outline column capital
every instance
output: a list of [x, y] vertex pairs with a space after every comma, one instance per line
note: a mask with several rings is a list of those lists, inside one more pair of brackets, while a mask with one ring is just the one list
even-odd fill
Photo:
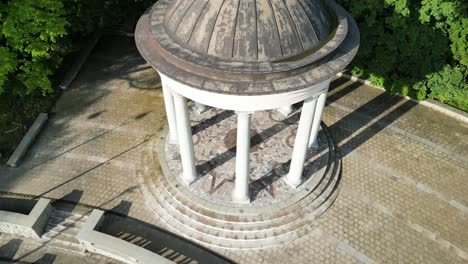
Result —
[[254, 111], [236, 111], [234, 112], [238, 115], [250, 115], [254, 113]]
[[169, 142], [172, 144], [178, 144], [178, 136], [176, 118], [174, 100], [173, 91], [171, 91], [170, 87], [169, 87], [163, 83], [162, 88], [163, 92], [165, 109], [169, 127]]
[[209, 107], [208, 106], [195, 101], [193, 101], [193, 104], [192, 108], [196, 113], [201, 114], [209, 110]]
[[294, 111], [293, 105], [288, 105], [277, 109], [277, 111], [283, 115], [284, 117], [288, 117], [291, 116], [291, 115]]
[[328, 93], [324, 92], [320, 94], [316, 107], [315, 114], [313, 121], [313, 124], [310, 136], [309, 143], [309, 148], [319, 149], [318, 148], [318, 134], [320, 127], [322, 117], [324, 108], [325, 107], [327, 94]]
[[171, 89], [170, 90], [170, 91], [172, 94], [174, 98], [181, 98], [184, 97], [180, 94]]

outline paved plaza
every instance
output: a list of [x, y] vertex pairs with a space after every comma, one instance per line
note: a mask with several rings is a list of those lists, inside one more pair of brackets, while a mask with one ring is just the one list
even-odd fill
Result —
[[[468, 263], [468, 124], [403, 98], [391, 95], [380, 90], [342, 79], [333, 80], [323, 119], [339, 148], [342, 158], [342, 171], [339, 195], [331, 207], [319, 218], [310, 224], [310, 233], [280, 246], [253, 250], [231, 250], [212, 247], [212, 250], [238, 263]], [[64, 197], [75, 202], [117, 212], [162, 228], [167, 227], [154, 213], [144, 199], [138, 175], [158, 165], [147, 163], [145, 157], [151, 151], [166, 125], [162, 90], [157, 74], [138, 54], [131, 38], [105, 36], [100, 42], [69, 90], [65, 91], [50, 115], [50, 120], [18, 168], [0, 168], [0, 192], [58, 199]], [[2, 235], [0, 239], [0, 257], [6, 258], [1, 246], [14, 240]], [[66, 196], [73, 192], [80, 192], [79, 196]], [[92, 259], [85, 263], [101, 263]]]

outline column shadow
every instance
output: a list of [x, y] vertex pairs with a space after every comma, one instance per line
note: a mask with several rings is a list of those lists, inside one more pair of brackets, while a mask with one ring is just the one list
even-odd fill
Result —
[[224, 111], [220, 113], [219, 113], [212, 117], [204, 120], [196, 125], [192, 126], [192, 134], [194, 135], [198, 133], [211, 126], [213, 126], [229, 118], [234, 115], [234, 111]]
[[53, 264], [55, 261], [57, 257], [56, 255], [47, 253], [45, 255], [33, 262], [31, 263], [38, 264]]
[[71, 192], [56, 200], [51, 203], [54, 208], [60, 208], [60, 210], [66, 211], [71, 213], [78, 205], [85, 191], [81, 190], [75, 189], [71, 191]]
[[212, 251], [186, 239], [153, 225], [131, 217], [118, 214], [112, 211], [106, 212], [104, 221], [99, 231], [117, 238], [121, 239], [157, 254], [176, 263], [210, 263], [229, 264], [234, 262]]
[[17, 253], [23, 242], [23, 240], [22, 239], [18, 239], [14, 238], [16, 239], [11, 239], [8, 243], [0, 247], [0, 260], [5, 261], [10, 261], [14, 260], [15, 256]]
[[[258, 145], [284, 130], [288, 127], [284, 124], [290, 124], [294, 123], [298, 121], [300, 116], [299, 113], [296, 113], [281, 122], [274, 125], [251, 137], [250, 147], [252, 148]], [[201, 164], [197, 165], [197, 171], [201, 176], [205, 176], [213, 170], [218, 167], [224, 164], [236, 156], [236, 144], [233, 147], [211, 159]]]
[[[399, 96], [384, 92], [360, 106], [331, 125], [329, 128], [338, 147], [343, 158], [379, 133], [417, 105], [417, 103], [403, 98]], [[218, 155], [210, 160], [198, 165], [197, 170], [203, 177], [216, 168], [224, 164], [236, 156], [236, 146]], [[290, 161], [280, 165], [281, 168], [274, 169], [259, 180], [253, 181], [252, 184], [264, 186], [265, 187], [272, 184], [287, 173]], [[257, 145], [285, 129], [285, 126], [277, 124], [252, 137], [251, 140], [251, 146]], [[352, 82], [327, 98], [327, 105], [336, 102], [341, 98], [356, 90], [362, 86], [360, 83]], [[301, 116], [299, 112], [284, 120], [286, 124], [290, 122], [297, 122]], [[331, 83], [335, 88], [346, 83], [344, 79], [340, 78]], [[318, 170], [322, 169], [326, 165], [321, 165]], [[259, 191], [255, 191], [253, 200]], [[394, 108], [390, 112], [386, 113], [390, 108]], [[316, 164], [310, 164], [311, 167]], [[308, 169], [306, 165], [305, 171]]]
[[129, 213], [133, 203], [129, 201], [123, 200], [120, 203], [111, 209], [109, 210], [115, 212], [122, 215], [128, 216]]
[[85, 191], [77, 189], [73, 189], [71, 192], [63, 196], [52, 203], [53, 207], [54, 206], [59, 203], [65, 201], [69, 203], [67, 204], [71, 204], [75, 206], [79, 203]]

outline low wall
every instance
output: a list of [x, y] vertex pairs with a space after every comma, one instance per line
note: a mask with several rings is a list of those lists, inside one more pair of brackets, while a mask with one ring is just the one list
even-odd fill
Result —
[[22, 214], [27, 215], [31, 212], [36, 204], [37, 204], [38, 200], [34, 200], [26, 198], [8, 197], [2, 197], [4, 196], [0, 197], [0, 211], [4, 211], [18, 213]]
[[104, 218], [104, 212], [100, 210], [93, 210], [86, 223], [85, 223], [76, 237], [85, 248], [90, 252], [99, 254], [127, 263], [159, 264], [174, 263], [167, 259], [166, 259], [159, 255], [133, 244], [112, 236], [97, 231], [102, 223]]
[[49, 118], [47, 113], [40, 113], [36, 119], [13, 153], [7, 162], [8, 165], [12, 167], [17, 167], [20, 161], [34, 141]]
[[[50, 203], [50, 200], [41, 198], [37, 202], [29, 213], [30, 214], [25, 214], [10, 211], [0, 210], [0, 232], [5, 233], [31, 238], [39, 239], [43, 232], [49, 216], [52, 211], [52, 207]], [[26, 200], [24, 202], [30, 204], [30, 201]], [[15, 201], [15, 203], [21, 203], [21, 201]], [[10, 203], [8, 207], [13, 207]], [[23, 208], [19, 211], [25, 210]], [[17, 207], [22, 208], [22, 206]]]

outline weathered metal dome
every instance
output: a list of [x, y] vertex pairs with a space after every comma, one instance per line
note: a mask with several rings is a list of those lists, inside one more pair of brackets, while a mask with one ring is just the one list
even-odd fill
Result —
[[175, 2], [166, 15], [164, 26], [167, 31], [180, 45], [197, 52], [230, 61], [272, 61], [279, 60], [303, 53], [315, 48], [321, 44], [336, 27], [336, 18], [328, 12], [321, 0], [278, 1], [260, 0], [233, 0], [229, 1], [211, 0], [196, 0], [192, 1], [180, 0]]
[[330, 78], [345, 67], [356, 54], [359, 44], [359, 34], [356, 24], [346, 11], [332, 0], [160, 0], [141, 18], [137, 27], [136, 38], [137, 45], [144, 58], [161, 73], [193, 87], [214, 92], [234, 94], [265, 94], [296, 90], [315, 84]]

